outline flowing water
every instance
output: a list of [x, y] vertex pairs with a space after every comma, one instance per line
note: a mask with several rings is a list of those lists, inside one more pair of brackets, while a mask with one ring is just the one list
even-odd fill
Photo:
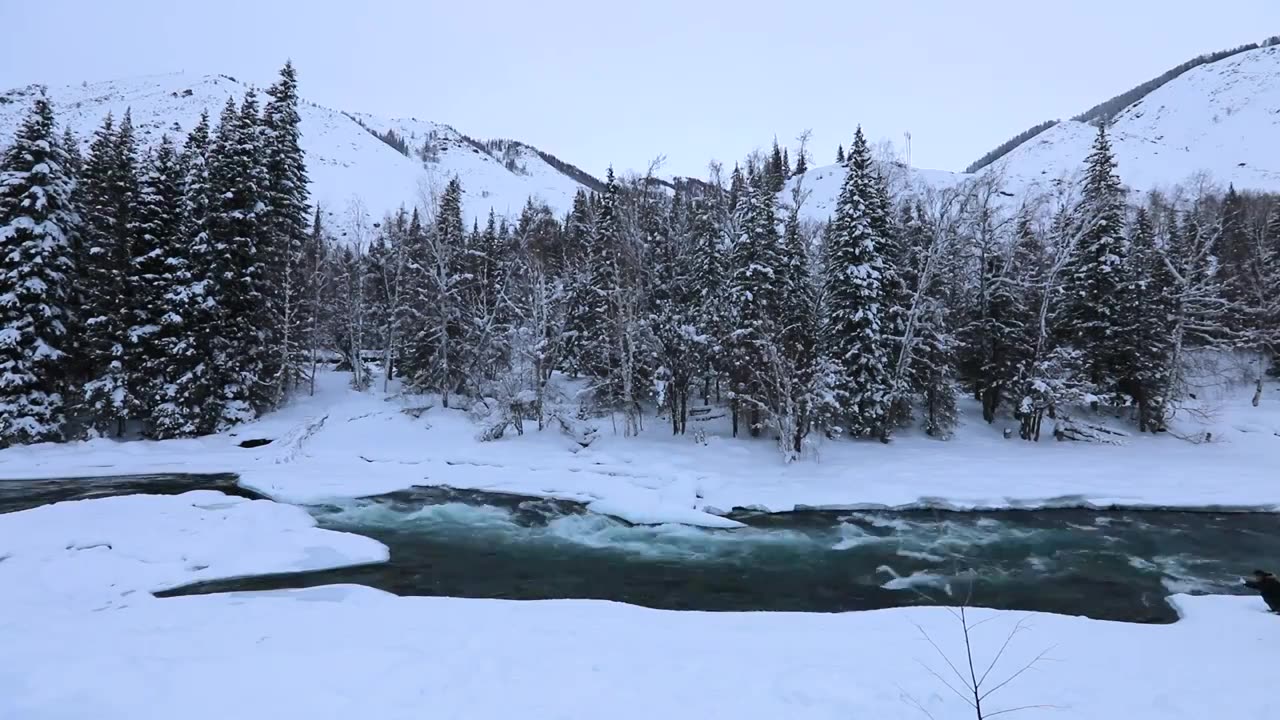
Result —
[[[730, 531], [675, 525], [639, 526], [590, 512], [578, 503], [432, 488], [417, 488], [387, 495], [307, 508], [322, 527], [370, 536], [390, 546], [391, 562], [361, 567], [210, 582], [169, 591], [170, 595], [360, 583], [398, 594], [517, 599], [601, 598], [660, 608], [702, 610], [840, 611], [941, 603], [1045, 611], [1136, 622], [1172, 622], [1177, 616], [1165, 598], [1172, 593], [1245, 593], [1239, 578], [1257, 568], [1274, 568], [1280, 560], [1280, 515], [1257, 513], [1066, 510], [978, 512], [811, 511], [779, 514], [739, 513], [733, 516], [748, 526]], [[0, 482], [0, 514], [55, 502], [138, 493], [171, 494], [206, 488], [247, 497], [259, 497], [237, 486], [234, 475], [153, 475]]]
[[374, 537], [391, 547], [390, 563], [320, 572], [269, 576], [193, 585], [170, 594], [297, 587], [334, 583], [360, 583], [398, 594], [517, 599], [600, 598], [659, 608], [705, 610], [836, 611], [961, 602], [989, 607], [1044, 611], [1137, 622], [1173, 622], [1177, 615], [1165, 599], [1172, 593], [1244, 593], [1239, 576], [1280, 561], [1280, 516], [1258, 513], [1062, 510], [981, 512], [808, 512], [734, 515], [748, 526], [728, 531], [676, 525], [638, 526], [590, 512], [577, 503], [418, 487], [384, 496], [310, 508], [321, 526]]

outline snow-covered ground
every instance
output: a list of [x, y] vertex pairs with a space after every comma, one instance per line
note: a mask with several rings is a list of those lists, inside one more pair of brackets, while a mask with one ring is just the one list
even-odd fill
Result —
[[[648, 417], [640, 438], [616, 436], [608, 417], [597, 420], [601, 437], [586, 450], [553, 429], [487, 443], [476, 441], [477, 427], [464, 411], [434, 407], [415, 419], [402, 411], [403, 406], [421, 404], [423, 399], [348, 390], [346, 374], [321, 373], [318, 391], [257, 422], [221, 435], [190, 440], [120, 442], [107, 439], [0, 449], [0, 478], [39, 478], [169, 472], [234, 472], [245, 486], [281, 500], [299, 502], [377, 494], [417, 485], [439, 485], [587, 501], [595, 511], [642, 523], [679, 522], [712, 526], [736, 525], [718, 514], [739, 507], [784, 511], [802, 507], [877, 508], [935, 507], [976, 508], [1079, 506], [1178, 507], [1280, 510], [1280, 387], [1270, 384], [1259, 407], [1252, 407], [1250, 388], [1230, 385], [1205, 406], [1215, 408], [1211, 418], [1179, 423], [1180, 434], [1212, 432], [1212, 442], [1197, 444], [1171, 436], [1133, 435], [1121, 446], [1054, 441], [1050, 436], [1036, 444], [1002, 437], [1011, 420], [987, 426], [968, 404], [955, 438], [943, 442], [906, 430], [888, 447], [874, 442], [827, 441], [811, 459], [785, 466], [770, 439], [728, 438], [727, 418], [709, 423], [705, 445], [690, 435], [673, 437], [664, 420]], [[274, 439], [269, 445], [247, 450], [237, 444], [253, 437]]]
[[[959, 684], [939, 652], [964, 668], [960, 626], [947, 608], [920, 608], [841, 614], [671, 612], [586, 600], [527, 602], [398, 597], [360, 586], [328, 586], [306, 590], [157, 599], [145, 594], [108, 608], [14, 605], [5, 591], [0, 601], [0, 717], [39, 720], [330, 718], [414, 719], [587, 718], [900, 718], [971, 718], [974, 714], [943, 683]], [[1034, 705], [1021, 716], [1133, 720], [1273, 717], [1280, 705], [1274, 690], [1274, 646], [1280, 626], [1256, 598], [1178, 596], [1183, 619], [1172, 625], [1132, 625], [1053, 615], [969, 610], [979, 674], [1012, 632], [1017, 632], [983, 686], [992, 689], [1042, 653], [1043, 660], [986, 699], [987, 712]], [[109, 580], [136, 586], [133, 573], [149, 574], [141, 560], [118, 564]], [[278, 537], [261, 536], [259, 549], [270, 554]], [[167, 537], [175, 551], [184, 549], [185, 535]]]
[[[133, 496], [77, 501], [0, 516], [0, 718], [40, 720], [327, 718], [708, 718], [920, 718], [972, 718], [972, 712], [939, 678], [958, 683], [922, 630], [957, 664], [964, 653], [959, 623], [947, 608], [911, 608], [843, 614], [669, 612], [588, 600], [526, 602], [400, 597], [357, 586], [157, 599], [150, 592], [198, 580], [382, 561], [387, 548], [367, 538], [322, 530], [300, 508], [197, 491], [173, 497]], [[799, 505], [896, 505], [929, 502], [958, 506], [1081, 503], [1280, 507], [1276, 475], [1280, 395], [1273, 385], [1258, 409], [1243, 391], [1229, 391], [1212, 429], [1219, 441], [1197, 445], [1169, 437], [1138, 437], [1125, 447], [1003, 440], [999, 428], [970, 420], [945, 444], [908, 433], [893, 444], [829, 443], [816, 460], [784, 467], [770, 442], [711, 437], [707, 445], [669, 436], [665, 424], [651, 418], [644, 436], [627, 440], [608, 433], [585, 451], [552, 430], [486, 444], [476, 442], [474, 425], [462, 411], [431, 408], [417, 420], [402, 412], [403, 398], [347, 390], [345, 374], [325, 373], [318, 393], [235, 433], [194, 440], [151, 442], [96, 441], [0, 450], [0, 478], [176, 471], [240, 472], [244, 483], [290, 501], [372, 494], [425, 482], [585, 499], [598, 510], [638, 521], [733, 524], [707, 511], [741, 504], [786, 509]], [[1171, 626], [1136, 625], [1035, 613], [971, 610], [979, 673], [1020, 626], [985, 685], [992, 688], [1044, 651], [1045, 657], [987, 700], [987, 712], [1034, 704], [1020, 716], [1147, 719], [1274, 716], [1280, 705], [1272, 686], [1279, 625], [1256, 597], [1174, 597], [1183, 619]], [[275, 440], [254, 450], [237, 447], [251, 437]]]
[[302, 508], [263, 500], [253, 501], [212, 491], [193, 491], [177, 496], [132, 495], [77, 502], [64, 502], [0, 516], [0, 606], [7, 617], [45, 607], [103, 610], [125, 606], [149, 593], [204, 580], [223, 579], [277, 572], [318, 570], [387, 560], [387, 547], [369, 538], [316, 528], [314, 519]]

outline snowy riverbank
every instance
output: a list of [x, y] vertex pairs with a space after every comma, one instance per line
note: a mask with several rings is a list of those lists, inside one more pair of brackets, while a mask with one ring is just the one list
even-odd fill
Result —
[[[200, 491], [176, 497], [135, 496], [74, 502], [0, 516], [0, 588], [0, 717], [28, 720], [266, 719], [279, 717], [408, 719], [597, 718], [603, 713], [613, 718], [918, 718], [922, 707], [938, 720], [973, 716], [933, 673], [956, 682], [922, 630], [957, 664], [963, 652], [959, 624], [946, 608], [913, 608], [842, 614], [670, 612], [585, 600], [525, 602], [399, 597], [357, 586], [328, 586], [305, 590], [157, 599], [144, 591], [183, 580], [377, 560], [382, 547], [365, 539], [310, 528], [294, 508]], [[1054, 706], [1026, 716], [1147, 719], [1272, 716], [1278, 707], [1271, 685], [1273, 650], [1280, 626], [1255, 597], [1176, 597], [1183, 619], [1172, 625], [1137, 625], [1033, 613], [970, 610], [978, 666], [989, 664], [1010, 632], [1020, 629], [990, 675], [990, 688], [1044, 652], [1043, 659], [989, 699], [989, 711], [1027, 705]]]
[[[722, 437], [725, 428], [712, 427], [704, 446], [687, 436], [672, 437], [662, 421], [650, 418], [644, 435], [631, 439], [613, 435], [605, 417], [598, 441], [584, 450], [554, 429], [482, 444], [475, 439], [477, 428], [464, 412], [434, 407], [416, 419], [402, 412], [404, 398], [347, 390], [345, 374], [325, 373], [315, 397], [303, 397], [279, 412], [229, 433], [200, 439], [157, 442], [120, 442], [109, 440], [12, 448], [0, 451], [0, 478], [60, 477], [165, 472], [234, 472], [245, 486], [289, 502], [377, 494], [416, 485], [437, 485], [573, 499], [590, 503], [593, 510], [636, 522], [681, 522], [711, 526], [735, 525], [717, 514], [739, 506], [785, 512], [798, 507], [901, 508], [925, 505], [956, 508], [1107, 506], [1280, 510], [1280, 485], [1273, 470], [1280, 462], [1280, 393], [1272, 384], [1261, 407], [1251, 407], [1247, 389], [1224, 394], [1212, 420], [1182, 427], [1187, 432], [1211, 431], [1215, 441], [1198, 445], [1169, 436], [1131, 436], [1123, 446], [1046, 441], [1032, 444], [1002, 437], [1003, 424], [988, 425], [967, 412], [955, 438], [945, 443], [905, 431], [889, 447], [870, 442], [826, 442], [815, 459], [784, 466], [771, 441]], [[246, 439], [273, 439], [270, 444], [248, 450], [237, 445]]]

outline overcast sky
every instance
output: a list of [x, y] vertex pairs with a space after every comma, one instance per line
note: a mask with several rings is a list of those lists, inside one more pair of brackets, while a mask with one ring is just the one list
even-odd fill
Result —
[[298, 65], [304, 97], [335, 108], [443, 121], [471, 136], [519, 138], [598, 174], [608, 165], [640, 170], [658, 153], [667, 156], [666, 173], [702, 175], [710, 158], [731, 162], [776, 137], [790, 145], [802, 130], [812, 129], [812, 154], [824, 165], [860, 122], [873, 140], [913, 136], [913, 165], [958, 170], [1005, 139], [1042, 120], [1070, 116], [1196, 55], [1280, 34], [1280, 0], [1072, 0], [1050, 4], [1025, 0], [832, 0], [828, 2], [736, 0], [508, 0], [293, 2], [234, 0], [194, 3], [177, 0], [0, 0], [0, 89], [35, 82], [62, 84], [160, 72], [223, 73], [265, 85], [287, 57]]

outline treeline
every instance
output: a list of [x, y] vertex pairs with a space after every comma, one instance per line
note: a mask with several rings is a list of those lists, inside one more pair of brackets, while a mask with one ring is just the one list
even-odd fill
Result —
[[170, 141], [138, 154], [128, 117], [104, 122], [83, 162], [74, 139], [57, 134], [48, 102], [41, 97], [4, 158], [0, 192], [0, 435], [6, 445], [137, 430], [155, 438], [209, 433], [273, 408], [311, 376], [320, 354], [336, 349], [359, 389], [372, 383], [371, 351], [381, 357], [383, 383], [399, 377], [409, 390], [438, 393], [443, 405], [471, 410], [489, 438], [551, 424], [573, 429], [586, 416], [619, 416], [621, 433], [636, 434], [655, 404], [675, 433], [686, 433], [691, 417], [725, 412], [736, 434], [773, 437], [788, 460], [804, 456], [817, 437], [890, 438], [898, 428], [917, 423], [935, 438], [951, 435], [960, 391], [980, 400], [985, 420], [1012, 415], [1023, 439], [1039, 440], [1046, 416], [1063, 426], [1094, 408], [1129, 414], [1142, 430], [1162, 431], [1188, 389], [1182, 375], [1187, 353], [1200, 347], [1275, 353], [1280, 316], [1280, 210], [1273, 197], [1203, 191], [1129, 198], [1119, 180], [1105, 130], [1100, 130], [1082, 180], [1016, 204], [991, 176], [947, 188], [902, 188], [892, 165], [877, 165], [860, 130], [843, 158], [845, 178], [829, 222], [804, 222], [803, 140], [795, 168], [784, 149], [753, 156], [724, 178], [716, 167], [706, 182], [664, 183], [653, 177], [607, 177], [601, 192], [580, 192], [565, 217], [532, 202], [511, 222], [492, 215], [467, 227], [456, 177], [435, 198], [371, 225], [356, 212], [338, 241], [307, 206], [306, 177], [297, 137], [295, 74], [287, 65], [261, 111], [253, 93], [225, 108], [216, 129], [203, 119], [179, 149]]
[[180, 148], [167, 136], [146, 153], [138, 150], [130, 117], [106, 118], [82, 159], [77, 138], [56, 132], [53, 108], [41, 93], [0, 163], [0, 403], [0, 446], [138, 431], [157, 439], [214, 432], [277, 407], [305, 374], [299, 358], [315, 316], [315, 299], [303, 281], [310, 253], [307, 178], [299, 138], [295, 71], [286, 64], [261, 107], [252, 89], [239, 105], [229, 99], [215, 128], [204, 114]]
[[[894, 192], [859, 131], [846, 158], [846, 175], [834, 216], [824, 225], [802, 222], [803, 182], [779, 199], [779, 165], [772, 153], [751, 159], [724, 181], [716, 171], [707, 183], [668, 187], [651, 178], [607, 178], [604, 193], [580, 193], [566, 218], [530, 203], [515, 224], [493, 218], [465, 232], [456, 179], [433, 208], [400, 212], [382, 224], [368, 244], [332, 248], [333, 336], [360, 384], [368, 381], [358, 349], [380, 348], [386, 376], [399, 375], [413, 389], [440, 393], [446, 405], [466, 404], [486, 420], [486, 437], [603, 413], [620, 414], [622, 433], [637, 433], [652, 402], [679, 434], [686, 431], [692, 407], [725, 406], [735, 433], [773, 436], [788, 459], [803, 456], [816, 435], [890, 439], [896, 429], [915, 422], [940, 439], [953, 430], [958, 390], [978, 398], [989, 423], [1005, 412], [1015, 418], [1022, 438], [1038, 440], [1045, 417], [1085, 416], [1091, 406], [1129, 413], [1144, 431], [1162, 431], [1185, 391], [1185, 355], [1194, 348], [1273, 350], [1277, 341], [1280, 243], [1280, 209], [1271, 197], [1238, 194], [1128, 198], [1120, 183], [1105, 131], [1099, 131], [1084, 180], [1055, 196], [1013, 205], [992, 177], [953, 188]], [[587, 392], [568, 393], [560, 377], [582, 378]]]

